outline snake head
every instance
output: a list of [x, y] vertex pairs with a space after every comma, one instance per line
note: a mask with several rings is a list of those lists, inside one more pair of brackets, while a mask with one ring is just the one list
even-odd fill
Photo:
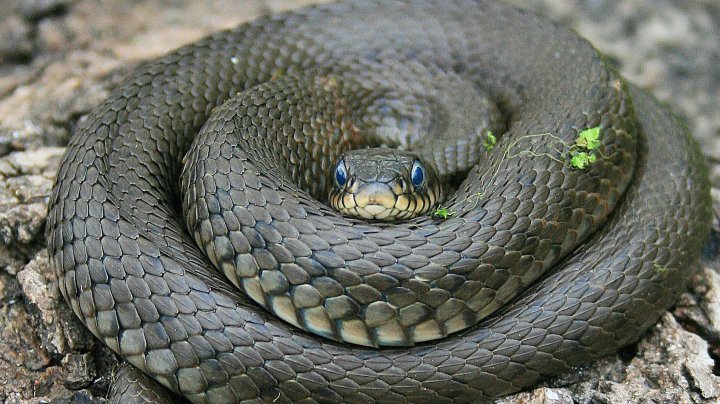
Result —
[[393, 221], [412, 218], [426, 213], [437, 203], [441, 193], [440, 183], [435, 169], [426, 164], [415, 154], [411, 152], [382, 148], [352, 150], [341, 156], [333, 167], [333, 185], [330, 190], [329, 204], [343, 215], [371, 220]]

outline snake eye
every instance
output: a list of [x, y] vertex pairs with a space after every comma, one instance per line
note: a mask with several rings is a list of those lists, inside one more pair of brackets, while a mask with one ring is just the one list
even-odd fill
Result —
[[411, 180], [413, 185], [417, 187], [418, 186], [419, 186], [423, 183], [425, 174], [422, 166], [419, 161], [415, 161], [411, 170]]
[[347, 173], [345, 167], [344, 160], [340, 160], [337, 165], [335, 171], [335, 179], [338, 185], [341, 187], [345, 185], [347, 181]]

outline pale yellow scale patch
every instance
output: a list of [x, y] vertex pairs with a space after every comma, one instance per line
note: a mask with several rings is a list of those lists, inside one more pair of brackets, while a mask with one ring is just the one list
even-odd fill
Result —
[[339, 330], [341, 338], [346, 342], [366, 346], [376, 346], [371, 339], [366, 325], [360, 320], [349, 320], [347, 321], [343, 321], [339, 323]]
[[301, 310], [301, 315], [307, 330], [318, 334], [330, 336], [334, 334], [333, 329], [333, 325], [328, 315], [322, 306], [315, 307]]
[[266, 305], [264, 292], [258, 279], [256, 278], [245, 278], [242, 282], [243, 289], [248, 296], [257, 303], [263, 307], [267, 309]]
[[[216, 251], [216, 247], [214, 241], [210, 241], [208, 245], [205, 249], [206, 254], [212, 263], [217, 267], [219, 266], [218, 263], [218, 259], [215, 252]], [[197, 245], [201, 245], [203, 244], [199, 244]]]
[[395, 206], [399, 211], [405, 211], [409, 208], [410, 201], [408, 197], [404, 195], [399, 195], [401, 196], [398, 196], [396, 201]]
[[240, 288], [240, 285], [238, 277], [234, 266], [229, 263], [222, 263], [221, 268], [226, 277], [237, 287]]
[[412, 337], [415, 342], [422, 342], [435, 339], [441, 338], [445, 336], [441, 326], [433, 319], [430, 319], [419, 324], [413, 328], [412, 333]]
[[271, 300], [271, 308], [274, 314], [283, 320], [299, 328], [302, 328], [301, 324], [291, 298], [287, 296], [281, 295], [273, 296]]
[[404, 329], [398, 320], [393, 320], [375, 328], [375, 334], [379, 345], [387, 345], [392, 346], [403, 345], [407, 343], [407, 340]]
[[444, 325], [446, 329], [448, 334], [450, 334], [461, 330], [467, 328], [467, 324], [464, 318], [463, 313], [461, 313], [445, 321]]
[[356, 205], [354, 200], [354, 196], [349, 193], [347, 193], [342, 196], [342, 203], [344, 207], [352, 207]]

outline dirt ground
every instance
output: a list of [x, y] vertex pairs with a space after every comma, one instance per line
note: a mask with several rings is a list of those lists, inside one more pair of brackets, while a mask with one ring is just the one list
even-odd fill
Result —
[[[62, 301], [45, 252], [44, 226], [48, 200], [56, 170], [73, 128], [137, 62], [156, 56], [222, 28], [227, 28], [267, 13], [287, 10], [318, 1], [266, 0], [214, 0], [201, 2], [189, 0], [108, 1], [78, 0], [2, 0], [0, 6], [0, 402], [104, 402], [118, 358], [87, 332]], [[647, 88], [686, 117], [709, 162], [716, 212], [720, 212], [720, 17], [720, 3], [716, 0], [538, 0], [534, 1], [512, 0], [575, 29], [610, 57], [626, 78]], [[576, 369], [533, 390], [500, 400], [506, 403], [718, 402], [720, 395], [720, 283], [717, 227], [691, 286], [675, 307], [637, 344], [603, 360]]]

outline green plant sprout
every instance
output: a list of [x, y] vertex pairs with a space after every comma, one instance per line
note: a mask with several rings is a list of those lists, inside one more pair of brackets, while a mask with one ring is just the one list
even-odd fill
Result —
[[497, 138], [495, 136], [492, 131], [487, 131], [483, 145], [486, 151], [486, 152], [490, 152], [493, 149], [497, 142]]
[[577, 169], [582, 170], [588, 167], [596, 161], [596, 154], [589, 154], [586, 152], [575, 152], [572, 156], [570, 160], [570, 164], [573, 168]]
[[576, 140], [576, 144], [579, 148], [583, 148], [589, 150], [594, 150], [598, 148], [601, 144], [600, 138], [600, 126], [587, 129], [578, 132], [578, 136]]
[[595, 153], [601, 144], [600, 137], [600, 126], [595, 127], [579, 131], [574, 145], [570, 149], [570, 153], [571, 157], [570, 162], [571, 167], [577, 169], [581, 170], [585, 169], [591, 165], [596, 161], [596, 155]]
[[446, 219], [455, 215], [455, 211], [449, 208], [442, 205], [440, 205], [435, 211], [431, 212], [431, 217], [435, 218]]
[[668, 269], [666, 266], [657, 264], [654, 264], [654, 265], [656, 272], [661, 274], [667, 271]]
[[[597, 155], [606, 158], [599, 150], [601, 145], [600, 134], [601, 130], [600, 126], [579, 130], [573, 144], [569, 144], [558, 136], [548, 132], [522, 136], [506, 146], [500, 159], [509, 160], [523, 156], [546, 157], [561, 164], [568, 162], [572, 169], [585, 170], [597, 161]], [[531, 150], [523, 150], [514, 153], [510, 152], [522, 141], [539, 137], [547, 137], [551, 140], [547, 145], [547, 152], [538, 152]], [[493, 182], [501, 166], [497, 164], [495, 170], [479, 191], [469, 197], [475, 197], [475, 207], [486, 191], [488, 186]], [[483, 144], [489, 153], [497, 142], [497, 138], [489, 131]]]

